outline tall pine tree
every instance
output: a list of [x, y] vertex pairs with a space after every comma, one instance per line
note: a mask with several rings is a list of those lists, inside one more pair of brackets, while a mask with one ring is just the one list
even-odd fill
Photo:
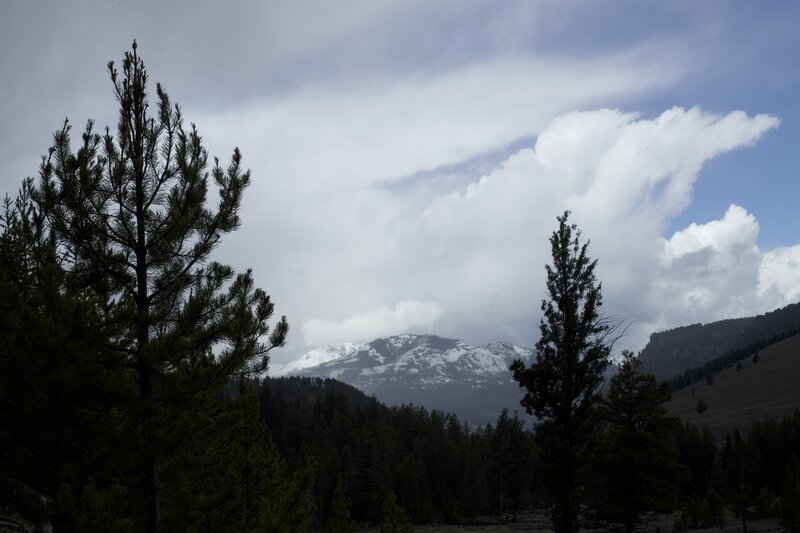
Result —
[[[250, 271], [236, 275], [231, 267], [210, 260], [210, 255], [223, 236], [240, 226], [238, 213], [243, 192], [250, 182], [250, 173], [242, 168], [240, 152], [236, 148], [227, 167], [209, 158], [195, 125], [185, 129], [180, 107], [171, 104], [166, 92], [157, 84], [154, 114], [148, 92], [148, 75], [134, 42], [132, 51], [126, 53], [119, 71], [111, 61], [107, 66], [120, 111], [116, 133], [96, 134], [90, 120], [74, 150], [68, 121], [54, 134], [54, 143], [41, 163], [39, 181], [30, 191], [39, 217], [37, 230], [46, 240], [63, 275], [54, 294], [68, 290], [78, 294], [84, 313], [102, 332], [106, 371], [132, 386], [121, 390], [116, 406], [131, 463], [115, 475], [135, 503], [129, 513], [144, 518], [134, 529], [160, 531], [163, 486], [159, 474], [192, 430], [207, 402], [235, 374], [265, 370], [270, 349], [283, 344], [289, 327], [283, 317], [271, 332], [267, 324], [274, 307], [267, 293], [256, 287]], [[209, 180], [219, 189], [215, 207], [210, 207]]]
[[602, 303], [601, 288], [595, 277], [596, 260], [591, 260], [587, 254], [588, 243], [582, 244], [577, 226], [568, 222], [569, 211], [558, 217], [559, 226], [550, 239], [553, 265], [546, 265], [546, 284], [548, 299], [542, 301], [543, 318], [540, 323], [540, 338], [536, 345], [536, 359], [529, 367], [519, 358], [511, 367], [514, 378], [526, 391], [521, 403], [528, 413], [541, 419], [536, 432], [542, 459], [542, 481], [551, 506], [551, 516], [556, 533], [573, 533], [579, 529], [579, 515], [584, 497], [583, 490], [587, 451], [594, 429], [604, 372], [609, 364], [609, 334], [613, 331], [598, 312]]

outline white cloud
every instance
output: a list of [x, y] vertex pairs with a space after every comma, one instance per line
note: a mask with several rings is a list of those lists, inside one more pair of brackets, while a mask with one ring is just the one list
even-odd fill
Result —
[[772, 303], [768, 306], [775, 307], [800, 300], [800, 244], [789, 247], [781, 247], [771, 250], [764, 254], [759, 270], [758, 287], [759, 297]]
[[658, 275], [653, 284], [653, 295], [660, 303], [659, 313], [661, 321], [673, 325], [677, 320], [686, 323], [755, 314], [764, 311], [766, 302], [759, 298], [757, 293], [759, 266], [764, 258], [756, 243], [759, 227], [755, 217], [740, 206], [731, 205], [722, 218], [702, 224], [693, 223], [683, 230], [675, 233], [669, 240], [663, 240], [663, 253]]
[[[302, 324], [303, 341], [309, 346], [336, 341], [359, 341], [434, 325], [437, 333], [479, 342], [501, 339], [531, 345], [535, 341], [540, 299], [544, 296], [543, 265], [550, 260], [547, 239], [555, 225], [555, 216], [568, 207], [590, 243], [590, 253], [599, 260], [599, 278], [603, 281], [606, 313], [636, 321], [620, 347], [640, 349], [654, 329], [763, 311], [778, 300], [759, 297], [759, 271], [763, 255], [756, 245], [759, 224], [742, 207], [732, 206], [721, 220], [692, 225], [668, 239], [662, 237], [671, 217], [689, 205], [693, 186], [703, 163], [721, 153], [749, 145], [779, 123], [774, 117], [736, 112], [718, 116], [698, 109], [673, 108], [651, 119], [616, 110], [574, 112], [559, 116], [543, 127], [534, 147], [518, 150], [481, 177], [462, 175], [452, 191], [426, 198], [365, 182], [360, 178], [314, 192], [314, 176], [292, 173], [276, 187], [279, 199], [270, 200], [267, 186], [256, 187], [258, 204], [245, 212], [245, 226], [233, 237], [231, 250], [251, 245], [251, 264], [294, 324]], [[252, 218], [287, 233], [270, 235], [279, 245], [263, 251], [255, 245], [264, 233]], [[364, 133], [363, 151], [381, 142], [382, 125], [374, 138]], [[433, 304], [403, 304], [390, 309], [385, 302], [437, 302]], [[444, 143], [443, 154], [451, 141], [431, 137], [428, 144]], [[293, 200], [303, 197], [302, 210]], [[358, 169], [360, 159], [348, 164]]]
[[435, 302], [399, 301], [393, 309], [385, 306], [371, 312], [358, 314], [343, 319], [339, 321], [324, 319], [312, 319], [306, 322], [301, 329], [306, 343], [312, 346], [344, 341], [355, 342], [369, 341], [381, 336], [405, 333], [412, 331], [430, 331], [441, 315], [441, 308]]
[[[570, 63], [558, 63], [532, 57], [494, 59], [434, 74], [397, 78], [367, 77], [342, 83], [330, 82], [322, 86], [310, 86], [283, 99], [269, 99], [211, 115], [198, 110], [187, 110], [196, 120], [210, 145], [227, 147], [231, 138], [243, 139], [241, 146], [245, 153], [256, 154], [265, 150], [272, 181], [289, 181], [303, 193], [325, 194], [333, 190], [354, 189], [401, 179], [422, 171], [453, 164], [503, 148], [519, 138], [537, 133], [557, 114], [603, 100], [618, 98], [670, 84], [680, 75], [680, 70], [666, 59], [656, 62], [629, 53], [600, 60]], [[575, 80], [574, 71], [581, 71], [581, 80]]]
[[738, 205], [730, 205], [722, 220], [716, 220], [703, 224], [693, 223], [683, 230], [675, 233], [666, 243], [666, 252], [669, 261], [674, 261], [687, 255], [709, 249], [722, 252], [739, 248], [743, 248], [749, 251], [757, 252], [756, 241], [759, 231], [759, 226], [754, 216]]
[[[433, 200], [422, 217], [409, 224], [436, 251], [435, 266], [425, 272], [426, 289], [444, 306], [443, 323], [459, 322], [455, 328], [516, 336], [515, 340], [530, 344], [534, 341], [539, 299], [544, 295], [542, 265], [550, 261], [547, 239], [555, 224], [555, 216], [568, 207], [591, 242], [590, 253], [599, 259], [599, 277], [604, 282], [607, 312], [636, 322], [623, 342], [632, 348], [641, 348], [652, 329], [763, 311], [764, 304], [755, 298], [760, 255], [755, 243], [759, 228], [753, 216], [733, 205], [722, 220], [690, 227], [666, 241], [661, 237], [670, 219], [691, 202], [691, 191], [703, 162], [725, 151], [749, 145], [779, 122], [773, 117], [736, 112], [720, 116], [693, 109], [673, 108], [650, 120], [615, 110], [570, 113], [557, 118], [539, 135], [535, 148], [520, 151], [461, 193], [453, 193]], [[510, 326], [508, 331], [485, 324], [487, 320]]]
[[[499, 317], [492, 335], [527, 342], [520, 324], [530, 313], [506, 320], [508, 291], [526, 272], [530, 224], [499, 228], [500, 235], [488, 233], [499, 227], [491, 221], [477, 229], [468, 219], [488, 217], [497, 210], [491, 207], [484, 214], [453, 211], [450, 229], [435, 206], [446, 201], [451, 191], [458, 196], [480, 177], [461, 170], [459, 164], [505, 151], [511, 142], [538, 134], [559, 113], [599, 101], [625, 97], [672, 83], [681, 74], [667, 58], [630, 53], [593, 60], [562, 64], [531, 57], [491, 59], [463, 67], [407, 79], [372, 77], [305, 89], [284, 98], [272, 98], [219, 113], [185, 110], [197, 123], [212, 154], [225, 154], [235, 138], [255, 179], [244, 200], [242, 229], [225, 239], [219, 255], [239, 268], [250, 266], [294, 326], [318, 316], [333, 320], [358, 314], [401, 300], [436, 301], [444, 309], [438, 332], [478, 341], [487, 337], [490, 319], [474, 327], [462, 319], [476, 304]], [[501, 194], [514, 204], [506, 215], [525, 218], [529, 199], [512, 188], [517, 184], [527, 187], [525, 160], [532, 150], [526, 150], [501, 164], [521, 174]], [[277, 363], [289, 353], [298, 356], [305, 348], [293, 344], [275, 355]], [[545, 237], [553, 219], [549, 216], [537, 235]], [[496, 268], [504, 253], [512, 270]], [[448, 178], [440, 181], [439, 169], [446, 165]], [[509, 312], [516, 313], [522, 304], [515, 303]], [[576, 70], [582, 73], [579, 83], [573, 75]], [[513, 298], [524, 298], [518, 290]]]

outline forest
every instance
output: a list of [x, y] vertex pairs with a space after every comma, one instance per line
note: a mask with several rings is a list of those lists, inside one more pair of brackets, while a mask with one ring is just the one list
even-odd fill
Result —
[[[478, 516], [513, 516], [523, 508], [545, 508], [546, 497], [541, 477], [541, 457], [534, 432], [524, 426], [516, 415], [502, 412], [496, 423], [480, 428], [468, 428], [452, 415], [409, 405], [390, 408], [339, 381], [308, 378], [277, 378], [252, 383], [260, 398], [263, 417], [280, 451], [291, 464], [304, 465], [313, 456], [317, 466], [313, 490], [315, 500], [332, 502], [316, 509], [315, 522], [325, 524], [330, 516], [336, 484], [343, 481], [352, 505], [349, 513], [358, 523], [380, 523], [380, 504], [374, 494], [375, 487], [383, 487], [383, 493], [392, 490], [414, 523], [473, 523]], [[598, 452], [587, 476], [587, 523], [612, 529], [624, 522], [624, 510], [613, 508], [625, 499], [608, 502], [608, 487], [642, 469], [645, 475], [636, 481], [636, 491], [644, 491], [635, 518], [645, 522], [654, 512], [682, 512], [675, 525], [676, 530], [723, 525], [723, 505], [748, 520], [782, 515], [787, 531], [797, 527], [800, 480], [796, 454], [800, 444], [800, 410], [783, 420], [757, 422], [744, 433], [731, 434], [720, 447], [708, 432], [674, 419], [664, 419], [660, 443], [655, 443], [649, 456], [631, 454], [612, 460]]]
[[[467, 524], [503, 514], [513, 521], [525, 509], [546, 511], [556, 533], [592, 527], [631, 532], [658, 513], [676, 513], [673, 530], [720, 526], [731, 511], [743, 525], [758, 517], [779, 517], [785, 530], [800, 532], [800, 411], [781, 421], [761, 421], [733, 433], [719, 447], [708, 432], [667, 416], [669, 385], [643, 372], [636, 355], [624, 351], [618, 374], [604, 382], [618, 325], [603, 318], [601, 287], [581, 233], [565, 211], [551, 237], [552, 264], [546, 266], [546, 291], [534, 361], [517, 360], [508, 371], [520, 387], [520, 406], [512, 406], [486, 427], [470, 427], [451, 414], [415, 405], [387, 406], [334, 379], [264, 378], [272, 351], [284, 345], [290, 326], [249, 270], [238, 273], [213, 258], [220, 240], [240, 225], [238, 210], [251, 178], [235, 148], [227, 166], [207, 154], [196, 126], [184, 124], [181, 110], [158, 84], [153, 99], [147, 72], [134, 44], [119, 67], [109, 62], [108, 72], [119, 108], [118, 128], [97, 133], [91, 120], [78, 136], [65, 120], [39, 166], [38, 179], [25, 179], [16, 198], [5, 197], [0, 225], [0, 515], [33, 531], [309, 531], [352, 532], [373, 525], [385, 532], [411, 531], [415, 524]], [[535, 427], [526, 427], [514, 408], [538, 418]], [[748, 355], [733, 351], [720, 365]], [[688, 371], [691, 379], [708, 369]]]

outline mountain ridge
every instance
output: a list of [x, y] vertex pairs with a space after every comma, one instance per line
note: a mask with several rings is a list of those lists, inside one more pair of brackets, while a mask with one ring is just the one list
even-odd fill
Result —
[[273, 378], [291, 375], [337, 379], [354, 386], [388, 404], [413, 403], [456, 413], [461, 418], [475, 424], [493, 423], [503, 408], [522, 411], [519, 405], [522, 393], [512, 377], [509, 367], [517, 357], [527, 361], [533, 356], [533, 350], [503, 342], [495, 342], [474, 346], [463, 341], [430, 334], [406, 334], [378, 338], [363, 344], [339, 343], [316, 349], [270, 374]]
[[653, 333], [648, 343], [639, 355], [644, 371], [650, 373], [663, 380], [671, 379], [689, 369], [700, 367], [705, 363], [734, 350], [739, 349], [759, 341], [780, 335], [800, 326], [800, 302], [762, 314], [749, 317], [722, 320], [704, 324], [697, 323]]

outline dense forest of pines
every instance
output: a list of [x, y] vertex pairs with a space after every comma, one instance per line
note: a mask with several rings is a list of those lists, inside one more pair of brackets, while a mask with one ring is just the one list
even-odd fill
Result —
[[[380, 523], [382, 501], [392, 492], [415, 523], [470, 523], [477, 517], [505, 515], [508, 520], [517, 511], [544, 507], [541, 458], [533, 431], [505, 411], [494, 424], [479, 428], [465, 427], [455, 416], [410, 405], [387, 407], [340, 381], [308, 378], [280, 378], [252, 382], [261, 400], [262, 416], [287, 463], [301, 468], [311, 461], [316, 465], [312, 493], [316, 525], [328, 524], [338, 511], [335, 496], [338, 483], [344, 485], [351, 506], [347, 514], [360, 523]], [[785, 529], [796, 532], [800, 526], [800, 470], [800, 410], [781, 421], [756, 422], [745, 434], [735, 433], [719, 448], [709, 432], [659, 415], [639, 418], [633, 433], [626, 429], [625, 391], [633, 389], [655, 394], [649, 405], [661, 405], [666, 389], [648, 376], [637, 372], [638, 363], [633, 362], [614, 388], [607, 407], [608, 422], [596, 445], [590, 464], [584, 510], [589, 524], [611, 527], [624, 526], [627, 516], [633, 516], [636, 523], [649, 519], [653, 513], [681, 511], [675, 529], [718, 526], [724, 523], [724, 507], [736, 513], [740, 520], [781, 516]]]
[[317, 521], [326, 524], [332, 511], [330, 503], [338, 482], [343, 482], [352, 503], [352, 517], [363, 522], [380, 523], [382, 501], [391, 490], [415, 523], [454, 522], [482, 515], [513, 514], [533, 503], [536, 450], [532, 437], [516, 414], [501, 413], [495, 425], [472, 429], [459, 421], [455, 415], [410, 405], [389, 408], [349, 386], [337, 381], [307, 378], [266, 379], [258, 386], [263, 416], [274, 440], [290, 465], [304, 465], [310, 460], [315, 464], [314, 500], [318, 502]]
[[[239, 274], [209, 257], [221, 237], [239, 227], [238, 208], [250, 178], [236, 149], [227, 168], [210, 161], [195, 127], [184, 128], [181, 113], [158, 85], [154, 117], [150, 113], [146, 70], [134, 46], [118, 69], [108, 66], [120, 110], [117, 133], [96, 134], [90, 121], [73, 151], [68, 122], [56, 133], [36, 180], [26, 179], [16, 200], [6, 199], [0, 222], [0, 516], [57, 531], [358, 531], [364, 524], [380, 524], [383, 531], [410, 531], [413, 523], [461, 523], [504, 514], [514, 521], [521, 510], [547, 509], [557, 533], [592, 525], [632, 531], [653, 513], [680, 511], [675, 530], [722, 523], [726, 506], [744, 523], [757, 516], [780, 516], [786, 530], [800, 531], [800, 411], [780, 422], [758, 422], [745, 434], [733, 432], [720, 450], [708, 433], [667, 417], [668, 385], [642, 372], [640, 360], [626, 352], [618, 373], [604, 384], [615, 328], [598, 313], [603, 300], [586, 245], [565, 212], [551, 238], [553, 264], [547, 266], [547, 290], [535, 361], [516, 361], [510, 371], [520, 386], [521, 406], [540, 421], [529, 429], [517, 415], [504, 410], [492, 425], [471, 428], [451, 414], [410, 405], [388, 407], [339, 381], [314, 379], [259, 379], [269, 362], [269, 351], [283, 344], [289, 329], [285, 319], [272, 320], [274, 305], [249, 272]], [[207, 197], [210, 180], [219, 191], [216, 207]]]

